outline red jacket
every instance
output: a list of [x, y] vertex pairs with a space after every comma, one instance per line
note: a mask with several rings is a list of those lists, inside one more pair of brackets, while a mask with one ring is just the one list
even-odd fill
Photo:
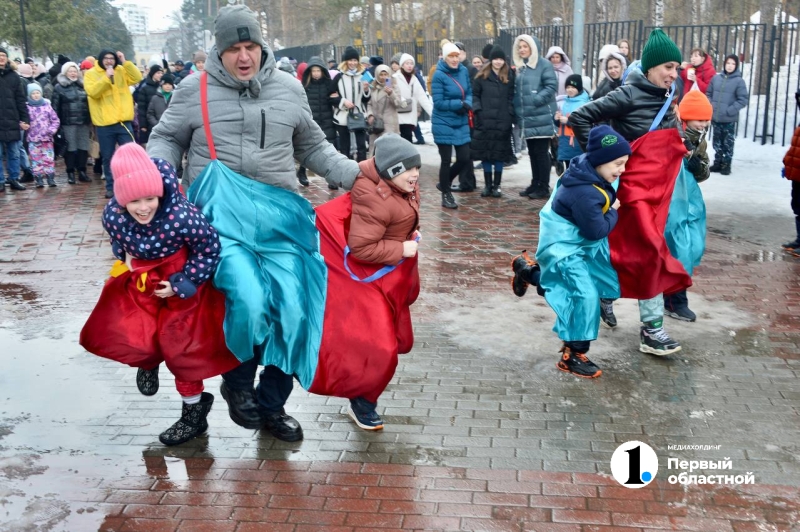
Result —
[[[691, 68], [695, 68], [695, 75], [700, 91], [705, 94], [711, 80], [716, 74], [712, 60], [710, 55], [707, 55], [705, 60], [699, 67], [688, 67]], [[680, 71], [680, 76], [683, 81], [683, 94], [687, 94], [692, 88], [695, 82], [692, 81], [687, 78], [688, 68]]]
[[790, 180], [795, 181], [800, 181], [800, 127], [795, 129], [792, 139], [791, 145], [784, 157], [783, 162], [785, 169], [785, 177]]

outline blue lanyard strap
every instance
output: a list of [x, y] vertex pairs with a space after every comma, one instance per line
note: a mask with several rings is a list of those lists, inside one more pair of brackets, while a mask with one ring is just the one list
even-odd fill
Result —
[[651, 125], [649, 131], [651, 132], [657, 129], [668, 110], [671, 104], [675, 88], [675, 84], [671, 85], [667, 95], [667, 99], [657, 115], [655, 119]]
[[[351, 270], [348, 263], [347, 258], [351, 252], [349, 246], [346, 246], [344, 250], [344, 267], [352, 279], [358, 282], [369, 283], [379, 279], [396, 269], [397, 265], [385, 265], [380, 269], [371, 275], [363, 279], [358, 278]], [[405, 259], [401, 259], [398, 265], [402, 264]], [[415, 237], [415, 241], [419, 242], [419, 236]]]

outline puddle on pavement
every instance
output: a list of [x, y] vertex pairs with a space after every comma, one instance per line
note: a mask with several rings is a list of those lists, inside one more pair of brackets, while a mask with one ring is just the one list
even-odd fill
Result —
[[746, 262], [756, 262], [760, 263], [767, 262], [781, 262], [783, 261], [800, 263], [800, 258], [794, 256], [784, 251], [777, 251], [759, 250], [758, 252], [747, 254], [742, 254], [736, 255], [736, 257]]

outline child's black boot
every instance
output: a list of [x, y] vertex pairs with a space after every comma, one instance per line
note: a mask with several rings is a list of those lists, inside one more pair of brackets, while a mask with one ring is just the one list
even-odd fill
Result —
[[511, 281], [513, 291], [516, 296], [523, 297], [527, 290], [528, 286], [532, 284], [539, 287], [540, 266], [534, 260], [530, 258], [524, 249], [521, 254], [513, 258], [511, 265], [514, 275]]
[[151, 370], [147, 370], [140, 368], [138, 370], [136, 379], [137, 387], [141, 394], [147, 396], [151, 396], [156, 394], [159, 388], [159, 365]]
[[182, 416], [178, 421], [165, 431], [159, 435], [159, 440], [165, 445], [169, 446], [178, 445], [188, 441], [204, 433], [208, 428], [207, 417], [212, 407], [214, 396], [206, 392], [202, 392], [200, 401], [195, 404], [188, 404], [184, 402], [182, 405]]
[[710, 166], [709, 171], [711, 172], [715, 172], [717, 173], [721, 171], [722, 167], [722, 161], [718, 159], [715, 159], [714, 163]]
[[47, 177], [47, 182], [49, 187], [56, 187], [55, 177], [54, 174], [48, 174]]
[[484, 170], [484, 174], [485, 186], [480, 195], [482, 197], [488, 197], [492, 195], [493, 178], [492, 173], [492, 169], [488, 170]]
[[297, 169], [296, 175], [300, 184], [305, 187], [310, 185], [307, 175], [306, 168], [302, 166]]
[[721, 166], [720, 171], [721, 175], [730, 175], [731, 173], [731, 164], [729, 163], [722, 163]]
[[560, 352], [562, 357], [557, 364], [557, 368], [562, 371], [567, 372], [582, 378], [596, 378], [602, 375], [602, 370], [587, 357], [585, 353], [578, 352], [565, 343]]
[[42, 176], [38, 175], [34, 176], [34, 177], [36, 185], [35, 184], [36, 188], [44, 188], [44, 181]]

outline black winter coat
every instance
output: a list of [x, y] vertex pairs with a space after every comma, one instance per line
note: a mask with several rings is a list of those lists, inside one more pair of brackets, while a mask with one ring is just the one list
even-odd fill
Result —
[[0, 70], [0, 141], [5, 142], [19, 141], [21, 136], [20, 122], [30, 123], [27, 107], [27, 94], [23, 93], [20, 77], [11, 67], [9, 62], [4, 69]]
[[475, 77], [472, 82], [473, 94], [473, 110], [475, 117], [471, 143], [471, 156], [473, 160], [492, 161], [507, 161], [513, 156], [511, 144], [511, 133], [514, 120], [514, 107], [513, 103], [515, 83], [513, 71], [509, 70], [509, 81], [503, 84], [495, 73], [491, 71], [487, 78]]
[[[582, 150], [586, 150], [589, 133], [593, 125], [606, 122], [627, 140], [631, 142], [647, 133], [660, 110], [665, 103], [668, 91], [653, 84], [638, 71], [632, 71], [623, 86], [604, 97], [593, 101], [573, 111], [569, 117], [568, 124], [573, 130]], [[673, 102], [656, 129], [678, 128], [673, 99]]]
[[[155, 81], [150, 77], [147, 77], [138, 89], [137, 98], [137, 110], [139, 127], [149, 129], [147, 118], [147, 112], [148, 106], [153, 97], [159, 92], [159, 83]], [[146, 138], [141, 140], [141, 134], [139, 139], [143, 142], [146, 142]]]
[[622, 79], [614, 80], [608, 77], [607, 77], [602, 80], [600, 84], [595, 91], [592, 96], [592, 100], [597, 100], [605, 96], [617, 88], [622, 85]]
[[[614, 228], [618, 220], [618, 214], [616, 210], [610, 207], [604, 214], [603, 209], [608, 195], [608, 206], [613, 205], [616, 199], [616, 193], [612, 185], [599, 176], [584, 154], [574, 159], [560, 181], [558, 189], [553, 199], [552, 206], [553, 211], [577, 226], [581, 235], [588, 240], [599, 240], [606, 237]], [[605, 196], [597, 187], [605, 191]]]
[[[342, 98], [337, 92], [337, 87], [331, 79], [327, 68], [322, 61], [312, 58], [308, 63], [302, 81], [314, 121], [319, 125], [329, 142], [334, 142], [336, 135], [333, 118], [334, 114], [334, 107], [338, 106]], [[311, 70], [314, 65], [322, 69], [322, 78], [318, 80], [311, 79]]]
[[83, 82], [80, 78], [74, 82], [70, 80], [63, 75], [59, 74], [53, 93], [52, 106], [58, 116], [62, 126], [85, 125], [90, 125], [91, 121], [89, 111], [87, 95], [83, 87]]

